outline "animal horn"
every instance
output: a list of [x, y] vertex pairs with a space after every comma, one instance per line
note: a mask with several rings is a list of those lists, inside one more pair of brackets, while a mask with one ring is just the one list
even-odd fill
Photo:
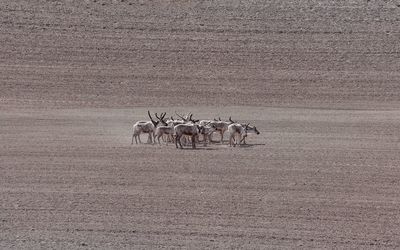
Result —
[[149, 110], [148, 111], [148, 115], [152, 122], [154, 122], [154, 121], [151, 116]]
[[176, 112], [175, 110], [175, 114], [179, 117], [184, 120], [186, 120], [186, 119], [182, 117], [182, 116], [177, 113]]
[[235, 123], [231, 118], [231, 117], [230, 115], [229, 120], [230, 122]]

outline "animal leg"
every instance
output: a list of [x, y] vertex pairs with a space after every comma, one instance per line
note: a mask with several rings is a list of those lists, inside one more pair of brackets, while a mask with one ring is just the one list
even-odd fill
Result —
[[176, 148], [178, 148], [178, 136], [176, 136], [175, 141]]
[[196, 140], [196, 136], [194, 134], [191, 138], [192, 142], [192, 148], [195, 149], [196, 148], [195, 144]]
[[[186, 136], [184, 136], [182, 137], [183, 141], [183, 144], [186, 146], [188, 144], [188, 140]], [[181, 140], [180, 138], [180, 142], [181, 144]]]
[[242, 141], [244, 145], [246, 145], [246, 141], [245, 140], [247, 136], [243, 136], [243, 139], [240, 141]]
[[238, 144], [240, 147], [242, 139], [242, 135], [240, 134], [239, 133], [238, 140]]
[[160, 140], [160, 135], [157, 135], [158, 143], [160, 145], [161, 145]]
[[179, 136], [181, 137], [177, 138], [179, 144], [181, 149], [183, 149], [182, 143], [181, 142], [181, 138], [183, 137]]

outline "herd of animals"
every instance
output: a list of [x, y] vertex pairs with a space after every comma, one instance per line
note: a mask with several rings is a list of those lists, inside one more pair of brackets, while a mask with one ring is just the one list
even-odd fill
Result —
[[230, 116], [228, 122], [220, 119], [206, 120], [199, 120], [193, 119], [193, 114], [190, 113], [184, 116], [174, 113], [180, 118], [175, 120], [172, 116], [169, 118], [165, 118], [166, 113], [162, 113], [159, 117], [155, 112], [156, 121], [151, 115], [149, 110], [148, 115], [151, 121], [137, 121], [133, 126], [132, 144], [135, 139], [136, 144], [141, 143], [140, 136], [143, 133], [148, 134], [148, 143], [156, 144], [156, 139], [161, 146], [160, 138], [167, 144], [170, 142], [175, 143], [177, 149], [179, 144], [180, 149], [183, 149], [182, 142], [184, 145], [191, 144], [192, 148], [196, 148], [196, 143], [202, 142], [204, 146], [212, 142], [212, 133], [220, 133], [220, 139], [219, 143], [223, 144], [223, 138], [226, 131], [229, 133], [229, 145], [234, 147], [237, 145], [246, 144], [246, 138], [248, 133], [260, 134], [256, 127], [249, 124], [250, 123], [244, 124], [233, 121]]

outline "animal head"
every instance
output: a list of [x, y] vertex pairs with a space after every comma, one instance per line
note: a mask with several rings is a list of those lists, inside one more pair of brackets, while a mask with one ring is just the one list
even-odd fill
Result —
[[204, 134], [205, 130], [205, 126], [207, 125], [200, 125], [196, 124], [195, 126], [196, 126], [199, 132], [199, 134]]
[[204, 126], [202, 125], [196, 125], [197, 128], [200, 134], [202, 134], [204, 129]]
[[259, 134], [261, 133], [257, 130], [256, 126], [250, 126], [249, 123], [247, 124], [240, 124], [245, 128], [246, 132], [250, 133], [254, 133], [258, 135]]

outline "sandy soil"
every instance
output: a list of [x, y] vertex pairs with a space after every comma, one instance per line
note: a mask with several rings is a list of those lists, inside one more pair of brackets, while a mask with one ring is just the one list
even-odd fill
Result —
[[[18, 1], [0, 1], [0, 231], [0, 249], [69, 249], [196, 248], [297, 249], [324, 248], [391, 249], [400, 247], [400, 163], [400, 67], [399, 6], [393, 1], [312, 2], [292, 1], [255, 1], [251, 4], [234, 1], [110, 1]], [[157, 112], [193, 112], [198, 118], [229, 117], [255, 124], [262, 134], [249, 136], [249, 146], [236, 148], [215, 144], [195, 150], [178, 150], [172, 145], [130, 145], [133, 121], [146, 119], [147, 108]]]

